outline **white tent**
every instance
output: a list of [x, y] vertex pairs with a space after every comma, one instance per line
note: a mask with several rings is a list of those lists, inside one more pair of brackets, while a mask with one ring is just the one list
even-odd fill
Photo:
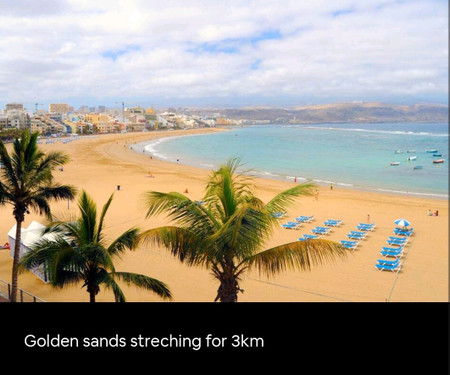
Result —
[[[40, 239], [54, 236], [49, 234], [43, 235], [43, 233], [45, 226], [36, 221], [32, 221], [27, 228], [23, 227], [21, 231], [21, 243], [20, 248], [19, 259], [26, 253], [29, 251], [33, 244], [34, 244]], [[10, 256], [13, 257], [14, 253], [16, 233], [16, 225], [15, 223], [8, 233], [9, 242], [10, 246]], [[48, 280], [45, 267], [39, 267], [32, 270], [31, 271], [44, 282], [48, 282]]]

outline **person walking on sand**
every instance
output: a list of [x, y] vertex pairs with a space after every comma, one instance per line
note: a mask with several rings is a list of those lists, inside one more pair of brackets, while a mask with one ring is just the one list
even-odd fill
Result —
[[319, 192], [317, 189], [314, 194], [315, 200], [317, 203], [319, 196]]
[[367, 223], [370, 223], [370, 214], [368, 214], [367, 217]]

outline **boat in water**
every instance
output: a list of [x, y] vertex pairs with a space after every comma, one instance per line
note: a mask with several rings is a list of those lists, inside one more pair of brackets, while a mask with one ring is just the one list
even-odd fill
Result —
[[435, 164], [444, 163], [444, 159], [436, 159], [438, 160], [433, 160], [434, 165]]
[[409, 156], [407, 160], [410, 161], [416, 160], [418, 158], [415, 156], [411, 156], [410, 158]]
[[413, 150], [407, 150], [407, 153], [414, 153], [417, 151]]
[[439, 151], [435, 150], [428, 150], [425, 152], [430, 153], [436, 153]]
[[391, 162], [390, 165], [393, 166], [398, 166], [401, 164], [398, 162]]
[[435, 157], [442, 157], [442, 154], [436, 154], [436, 153], [431, 156]]
[[393, 153], [398, 154], [402, 153], [402, 151], [401, 150], [397, 150]]
[[413, 169], [416, 170], [423, 169], [423, 166], [419, 165], [416, 165], [416, 167], [415, 165]]

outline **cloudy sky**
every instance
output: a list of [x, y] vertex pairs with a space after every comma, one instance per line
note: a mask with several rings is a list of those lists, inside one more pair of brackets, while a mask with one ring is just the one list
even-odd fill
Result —
[[8, 102], [20, 102], [33, 109], [36, 102], [43, 104], [62, 102], [74, 105], [99, 105], [116, 106], [116, 102], [157, 106], [234, 106], [263, 105], [286, 106], [359, 100], [401, 103], [431, 102], [448, 103], [448, 0], [354, 0], [253, 0], [166, 0], [162, 1], [122, 0], [0, 0], [0, 109]]

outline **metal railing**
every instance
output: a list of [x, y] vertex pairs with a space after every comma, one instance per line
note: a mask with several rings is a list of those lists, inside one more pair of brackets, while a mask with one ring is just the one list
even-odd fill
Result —
[[[20, 302], [47, 302], [42, 299], [28, 292], [21, 289], [18, 289], [18, 296], [17, 301]], [[12, 285], [9, 283], [5, 281], [0, 279], [0, 295], [9, 301], [11, 300], [11, 295]]]

